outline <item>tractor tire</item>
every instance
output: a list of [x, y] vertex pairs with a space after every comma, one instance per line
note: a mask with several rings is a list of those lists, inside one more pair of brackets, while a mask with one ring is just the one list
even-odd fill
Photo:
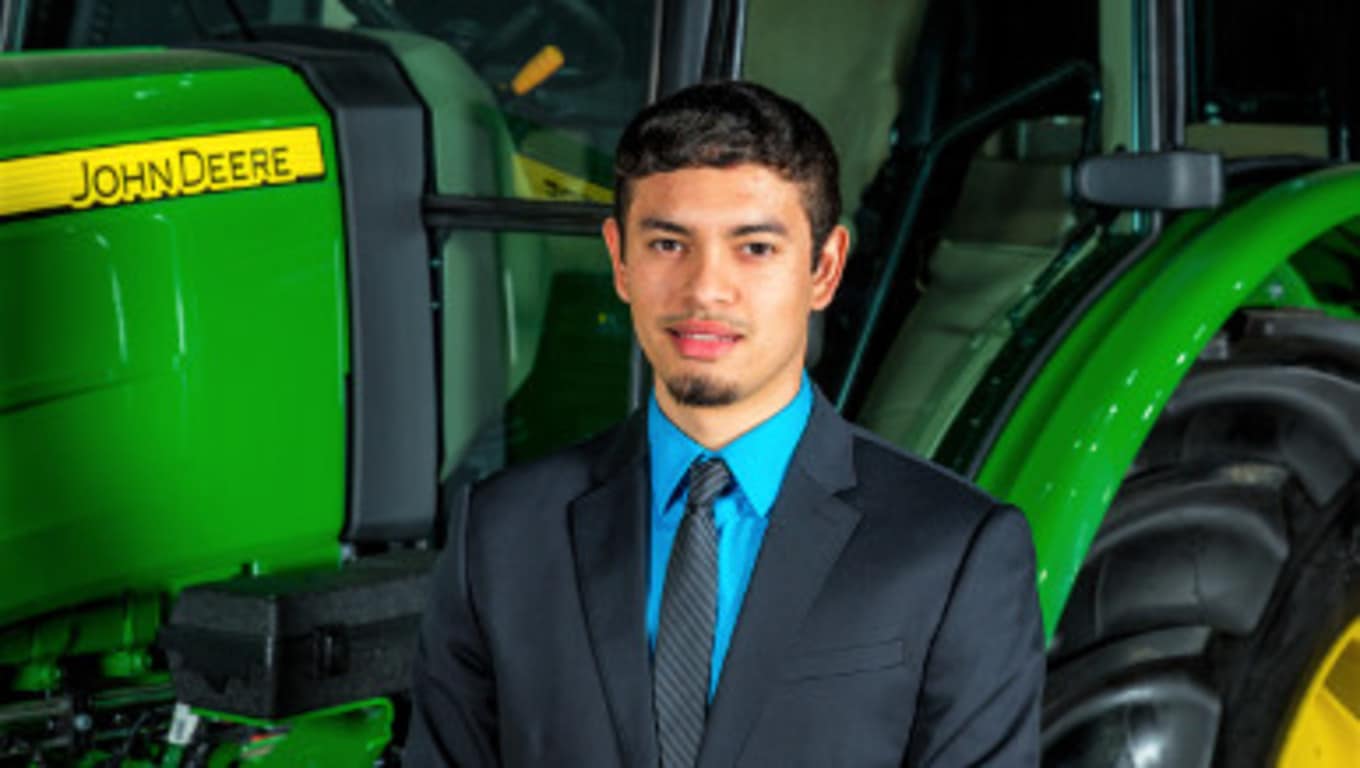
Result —
[[1044, 766], [1195, 768], [1202, 766], [1260, 766], [1273, 764], [1298, 700], [1330, 647], [1360, 611], [1360, 324], [1300, 310], [1248, 310], [1238, 313], [1212, 341], [1168, 403], [1111, 506], [1080, 571], [1051, 646], [1044, 704]]

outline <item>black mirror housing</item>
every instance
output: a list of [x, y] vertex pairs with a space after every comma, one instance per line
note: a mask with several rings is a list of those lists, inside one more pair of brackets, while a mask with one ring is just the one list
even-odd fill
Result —
[[1225, 195], [1226, 179], [1222, 155], [1185, 149], [1158, 152], [1117, 154], [1093, 156], [1078, 161], [1072, 169], [1071, 190], [1076, 200], [1098, 206], [1133, 209], [1180, 210], [1211, 208], [1221, 205]]

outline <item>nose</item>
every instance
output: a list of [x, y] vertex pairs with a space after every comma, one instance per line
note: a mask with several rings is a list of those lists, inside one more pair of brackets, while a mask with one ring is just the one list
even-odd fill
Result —
[[739, 292], [739, 282], [734, 267], [734, 260], [721, 247], [705, 247], [697, 249], [692, 253], [688, 278], [689, 293], [694, 303], [699, 307], [720, 306], [732, 303]]

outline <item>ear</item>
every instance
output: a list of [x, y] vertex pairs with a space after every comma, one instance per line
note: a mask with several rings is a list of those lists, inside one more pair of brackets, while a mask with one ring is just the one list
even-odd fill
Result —
[[815, 311], [821, 310], [830, 304], [841, 280], [848, 252], [850, 237], [849, 232], [844, 225], [836, 225], [821, 246], [817, 267], [813, 271], [812, 284], [811, 308]]
[[613, 275], [614, 289], [621, 300], [625, 303], [630, 303], [627, 282], [627, 266], [623, 257], [623, 239], [619, 222], [612, 216], [606, 219], [602, 226], [602, 236], [610, 256]]

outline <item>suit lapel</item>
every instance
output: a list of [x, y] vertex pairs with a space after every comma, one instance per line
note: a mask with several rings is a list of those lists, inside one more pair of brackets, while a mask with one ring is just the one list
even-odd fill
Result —
[[771, 513], [770, 520], [724, 664], [718, 690], [710, 710], [698, 764], [718, 766], [734, 765], [744, 742], [776, 680], [778, 671], [803, 621], [861, 517], [859, 512], [835, 497], [835, 493], [854, 485], [852, 433], [820, 394]]
[[571, 504], [572, 541], [583, 609], [596, 663], [613, 721], [623, 765], [655, 765], [657, 761], [651, 694], [652, 685], [645, 621], [649, 535], [648, 516], [650, 493], [644, 421], [636, 415], [625, 424], [612, 447], [592, 470], [599, 484]]

